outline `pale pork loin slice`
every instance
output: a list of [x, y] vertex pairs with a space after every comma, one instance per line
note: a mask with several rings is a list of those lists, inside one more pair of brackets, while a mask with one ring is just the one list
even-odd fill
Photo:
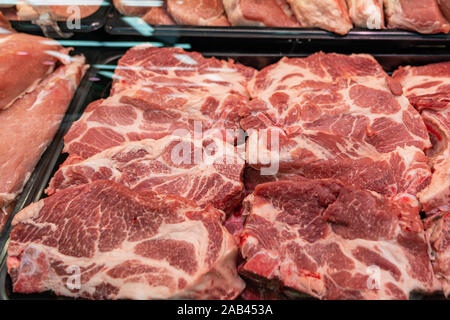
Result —
[[436, 0], [423, 0], [419, 1], [415, 0], [384, 0], [385, 13], [389, 28], [404, 29], [415, 31], [426, 34], [442, 33], [448, 33], [450, 29], [450, 25], [442, 15], [437, 4]]
[[401, 83], [405, 94], [411, 102], [421, 113], [423, 119], [427, 127], [433, 146], [427, 153], [430, 165], [433, 169], [432, 179], [430, 185], [419, 194], [419, 199], [422, 204], [424, 209], [428, 214], [432, 214], [436, 211], [442, 211], [447, 212], [450, 208], [450, 62], [445, 62], [418, 67], [403, 67], [394, 72], [393, 77]]
[[257, 26], [264, 27], [262, 26], [273, 27], [300, 27], [300, 25], [297, 21], [286, 0], [223, 0], [223, 4], [228, 17], [228, 19], [233, 26]]
[[224, 8], [221, 0], [185, 0], [181, 1], [177, 0], [167, 0], [167, 4], [168, 12], [177, 24], [184, 25], [213, 26], [229, 26], [230, 24], [225, 14]]
[[96, 101], [89, 106], [78, 121], [71, 128], [65, 138], [65, 152], [86, 158], [110, 147], [118, 145], [126, 141], [134, 141], [149, 138], [156, 139], [172, 134], [177, 128], [193, 132], [197, 123], [204, 134], [210, 133], [228, 139], [227, 129], [231, 136], [234, 130], [239, 134], [239, 109], [248, 103], [247, 81], [254, 75], [254, 69], [212, 58], [208, 60], [197, 53], [190, 53], [178, 48], [159, 48], [140, 46], [129, 50], [119, 62], [112, 90], [112, 96], [105, 100]]
[[361, 28], [374, 29], [385, 29], [384, 17], [383, 4], [383, 0], [347, 0], [349, 14], [354, 25]]
[[[249, 135], [247, 142], [247, 158], [249, 165], [257, 169], [269, 169], [268, 162], [275, 171], [262, 173], [276, 175], [297, 174], [313, 179], [334, 178], [353, 186], [371, 190], [392, 197], [410, 199], [413, 206], [417, 205], [415, 195], [429, 183], [431, 173], [423, 150], [431, 147], [426, 128], [419, 114], [402, 94], [401, 86], [387, 75], [374, 58], [368, 55], [343, 55], [318, 53], [305, 58], [284, 58], [279, 62], [260, 71], [248, 85], [253, 99], [247, 108], [241, 109], [241, 126]], [[271, 139], [279, 135], [279, 145], [273, 145]], [[265, 137], [264, 133], [269, 133], [270, 139]]]
[[216, 138], [194, 139], [187, 137], [168, 136], [158, 140], [151, 139], [126, 143], [114, 148], [110, 148], [88, 159], [78, 162], [72, 159], [72, 163], [61, 167], [54, 175], [47, 190], [47, 194], [76, 185], [88, 183], [98, 180], [110, 180], [124, 185], [137, 192], [148, 191], [154, 191], [160, 194], [176, 195], [194, 201], [197, 205], [204, 207], [211, 205], [226, 212], [230, 212], [241, 203], [243, 192], [242, 176], [245, 162], [243, 155], [238, 154], [238, 149], [230, 144]]
[[238, 275], [236, 268], [237, 246], [233, 238], [222, 226], [223, 212], [211, 207], [203, 209], [181, 198], [136, 193], [121, 185], [105, 180], [65, 189], [22, 210], [14, 219], [8, 251], [7, 265], [15, 292], [28, 293], [52, 290], [59, 295], [93, 299], [232, 299], [239, 295], [245, 285]]
[[151, 7], [148, 5], [150, 1], [146, 0], [113, 0], [113, 3], [116, 9], [121, 13], [126, 16], [142, 16], [146, 14]]
[[343, 35], [347, 34], [353, 27], [348, 13], [348, 9], [345, 0], [323, 0], [319, 1], [301, 0], [288, 0], [295, 15], [301, 26], [305, 28], [315, 28], [315, 27], [323, 29]]
[[19, 33], [13, 33], [9, 34], [0, 34], [0, 100], [0, 111], [10, 107], [14, 101], [31, 91], [49, 74], [54, 70], [56, 64], [59, 59], [59, 54], [65, 53], [64, 49], [55, 41], [46, 38]]
[[431, 246], [433, 259], [432, 260], [433, 267], [437, 278], [441, 281], [444, 293], [446, 297], [450, 297], [450, 210], [445, 213], [439, 213], [425, 219], [424, 223]]
[[20, 193], [44, 151], [52, 140], [64, 116], [76, 89], [85, 71], [85, 59], [81, 55], [73, 58], [68, 64], [59, 67], [32, 91], [18, 100], [8, 109], [0, 112], [0, 120], [2, 127], [0, 134], [0, 208], [9, 205]]
[[418, 212], [403, 207], [401, 203], [393, 202], [373, 192], [346, 187], [333, 180], [314, 180], [300, 179], [296, 181], [281, 181], [258, 185], [255, 190], [244, 202], [247, 218], [242, 237], [240, 250], [245, 261], [239, 268], [240, 273], [264, 285], [268, 285], [278, 289], [288, 296], [295, 297], [301, 292], [322, 299], [408, 299], [412, 290], [429, 293], [441, 289], [434, 276], [428, 253], [428, 246]]

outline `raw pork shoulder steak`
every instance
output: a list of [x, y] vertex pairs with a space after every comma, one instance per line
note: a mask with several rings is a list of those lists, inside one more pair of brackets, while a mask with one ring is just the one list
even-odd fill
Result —
[[352, 28], [353, 26], [348, 13], [347, 5], [345, 0], [323, 0], [319, 1], [303, 0], [288, 0], [295, 15], [301, 26], [307, 28], [313, 28], [317, 27], [343, 35], [348, 33]]
[[424, 210], [429, 214], [439, 210], [448, 211], [450, 208], [450, 62], [441, 63], [418, 67], [407, 67], [401, 68], [394, 73], [393, 77], [402, 83], [405, 95], [410, 99], [410, 101], [420, 112], [429, 132], [433, 146], [428, 152], [429, 161], [430, 165], [433, 169], [433, 175], [430, 185], [419, 194], [419, 198], [424, 206]]
[[212, 208], [201, 209], [190, 202], [174, 197], [162, 198], [151, 194], [140, 195], [123, 186], [105, 180], [65, 189], [24, 209], [14, 219], [8, 253], [7, 264], [15, 292], [27, 293], [51, 290], [59, 295], [97, 299], [234, 299], [245, 287], [236, 270], [237, 247], [233, 238], [222, 226], [222, 212]]
[[51, 194], [59, 189], [63, 189], [74, 185], [87, 183], [98, 180], [105, 179], [119, 183], [139, 192], [152, 190], [158, 193], [177, 195], [195, 202], [198, 206], [205, 207], [210, 204], [219, 209], [229, 212], [241, 203], [243, 192], [242, 176], [244, 167], [244, 159], [237, 152], [237, 148], [219, 139], [193, 139], [185, 137], [168, 136], [159, 140], [147, 140], [125, 143], [117, 147], [108, 149], [88, 159], [78, 162], [71, 158], [74, 163], [62, 166], [56, 173], [50, 183], [47, 193]]
[[262, 284], [271, 284], [276, 287], [277, 281], [286, 295], [295, 296], [302, 292], [323, 299], [407, 299], [412, 291], [432, 292], [440, 288], [434, 277], [428, 254], [428, 247], [418, 211], [413, 212], [373, 192], [348, 188], [332, 180], [314, 180], [300, 179], [296, 181], [280, 181], [258, 185], [254, 193], [245, 200], [244, 207], [248, 216], [242, 236], [241, 252], [246, 261], [239, 269], [242, 274], [255, 280]]
[[300, 26], [292, 12], [289, 5], [286, 0], [222, 0], [230, 23], [234, 26], [257, 26], [280, 27], [300, 27]]
[[220, 60], [213, 58], [206, 58], [196, 52], [188, 52], [180, 48], [159, 48], [146, 45], [141, 45], [128, 50], [118, 63], [111, 92], [112, 95], [131, 90], [138, 90], [143, 87], [148, 91], [171, 88], [169, 93], [155, 91], [155, 97], [164, 94], [169, 94], [177, 98], [178, 103], [182, 105], [188, 100], [211, 97], [222, 99], [231, 94], [235, 94], [248, 97], [247, 83], [254, 74], [255, 70], [233, 62]]
[[187, 25], [212, 26], [228, 26], [230, 25], [227, 19], [221, 0], [198, 0], [192, 1], [167, 0], [167, 5], [169, 13], [178, 24]]
[[[265, 68], [256, 75], [248, 87], [253, 98], [247, 109], [241, 109], [243, 129], [249, 134], [248, 145], [248, 163], [256, 169], [264, 168], [269, 161], [279, 164], [278, 174], [299, 174], [313, 179], [334, 178], [344, 183], [390, 196], [404, 197], [405, 201], [413, 197], [429, 183], [431, 173], [423, 151], [431, 146], [425, 126], [419, 114], [401, 94], [401, 86], [387, 75], [373, 57], [366, 55], [343, 55], [318, 53], [306, 58], [284, 58], [278, 63]], [[264, 138], [264, 132], [279, 135], [279, 148], [273, 147]], [[252, 152], [256, 146], [257, 152]]]
[[147, 138], [157, 139], [174, 133], [175, 129], [184, 129], [192, 132], [196, 121], [202, 126], [203, 134], [218, 135], [226, 138], [224, 129], [239, 130], [239, 110], [248, 103], [247, 81], [253, 76], [254, 70], [235, 63], [203, 58], [199, 53], [190, 53], [178, 48], [159, 48], [140, 46], [129, 50], [119, 62], [112, 90], [112, 96], [107, 99], [94, 102], [86, 110], [81, 118], [71, 128], [65, 138], [65, 152], [87, 158], [110, 147], [119, 145], [123, 142], [141, 140]]
[[436, 0], [384, 0], [386, 18], [389, 28], [394, 28], [411, 30], [426, 34], [440, 33], [441, 32], [448, 33], [450, 29], [450, 25], [443, 16], [437, 4]]

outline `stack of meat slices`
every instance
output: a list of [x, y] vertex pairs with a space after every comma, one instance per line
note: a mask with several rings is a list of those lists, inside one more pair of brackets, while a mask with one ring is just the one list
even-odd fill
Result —
[[[65, 150], [69, 155], [52, 180], [46, 192], [51, 196], [27, 208], [15, 217], [8, 260], [8, 268], [13, 280], [14, 290], [21, 292], [39, 292], [47, 290], [72, 297], [148, 299], [163, 298], [234, 299], [243, 291], [245, 285], [236, 272], [238, 247], [233, 237], [222, 225], [227, 214], [241, 204], [243, 196], [244, 144], [239, 147], [239, 109], [248, 102], [247, 83], [255, 73], [253, 69], [229, 62], [210, 59], [176, 48], [159, 49], [144, 45], [129, 50], [118, 63], [110, 97], [91, 104], [65, 137]], [[81, 284], [76, 288], [67, 285], [68, 268], [80, 270]], [[30, 275], [25, 273], [31, 262], [42, 272]]]
[[[259, 291], [265, 297], [297, 297], [305, 294], [322, 299], [408, 299], [412, 292], [432, 293], [444, 289], [448, 294], [448, 201], [445, 188], [430, 192], [448, 182], [443, 175], [447, 150], [446, 125], [442, 117], [431, 117], [431, 111], [445, 115], [448, 74], [440, 75], [427, 69], [398, 71], [395, 77], [405, 85], [406, 98], [400, 83], [387, 75], [372, 56], [316, 53], [308, 58], [287, 58], [258, 72], [234, 63], [210, 59], [180, 49], [139, 46], [128, 51], [119, 62], [110, 97], [91, 104], [78, 122], [73, 125], [65, 139], [65, 151], [70, 155], [54, 176], [47, 191], [49, 197], [27, 208], [15, 217], [7, 262], [15, 290], [21, 292], [52, 290], [63, 295], [91, 298], [236, 298], [244, 289], [243, 277], [252, 285], [241, 297], [254, 297]], [[419, 91], [410, 95], [404, 79], [422, 77], [411, 82], [416, 90], [419, 79], [424, 90], [438, 86], [436, 91]], [[239, 126], [246, 131], [248, 139], [242, 144]], [[429, 216], [424, 222], [418, 213], [423, 207]], [[79, 275], [79, 286], [73, 286], [73, 278]], [[30, 266], [37, 266], [38, 273], [29, 273]]]
[[0, 84], [0, 120], [2, 127], [0, 138], [0, 232], [14, 206], [14, 201], [21, 192], [42, 154], [50, 143], [60, 124], [78, 85], [86, 69], [84, 57], [80, 56], [72, 57], [68, 56], [68, 50], [63, 49], [58, 43], [50, 39], [22, 34], [11, 34], [0, 35], [0, 76], [2, 80]]
[[[299, 291], [323, 299], [407, 299], [414, 290], [429, 293], [440, 290], [441, 285], [436, 279], [428, 252], [429, 244], [419, 213], [421, 206], [418, 201], [433, 177], [424, 152], [432, 147], [426, 127], [420, 115], [403, 95], [401, 85], [388, 76], [371, 56], [365, 55], [348, 56], [318, 53], [303, 59], [284, 59], [262, 70], [254, 77], [249, 86], [252, 100], [247, 108], [241, 109], [241, 124], [250, 136], [247, 142], [247, 161], [251, 168], [247, 169], [245, 177], [249, 195], [243, 203], [245, 224], [241, 233], [241, 253], [245, 261], [240, 267], [241, 274], [264, 287], [271, 287], [288, 296], [298, 296]], [[439, 256], [435, 263], [442, 262], [448, 254], [448, 249], [444, 248], [449, 233], [441, 219], [433, 234], [442, 233], [434, 236], [434, 245]]]

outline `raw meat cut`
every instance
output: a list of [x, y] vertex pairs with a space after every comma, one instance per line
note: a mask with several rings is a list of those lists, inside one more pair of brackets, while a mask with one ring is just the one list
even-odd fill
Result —
[[28, 92], [32, 91], [46, 75], [50, 74], [54, 70], [56, 62], [65, 51], [56, 41], [46, 38], [19, 33], [12, 33], [8, 34], [0, 34], [0, 79], [2, 79], [0, 83], [0, 111], [9, 108], [13, 102]]
[[444, 293], [446, 297], [450, 297], [450, 211], [444, 213], [440, 213], [426, 219], [424, 223], [431, 246], [433, 258], [432, 261], [433, 267], [436, 275], [441, 281]]
[[18, 20], [34, 20], [39, 18], [44, 15], [49, 15], [50, 19], [55, 20], [64, 20], [70, 17], [75, 17], [81, 19], [89, 16], [96, 12], [100, 7], [102, 0], [91, 0], [88, 2], [83, 3], [79, 1], [74, 3], [73, 5], [44, 5], [45, 2], [38, 2], [30, 0], [19, 0], [16, 5]]
[[228, 26], [230, 25], [225, 14], [224, 8], [221, 0], [185, 0], [181, 1], [177, 0], [167, 0], [168, 12], [177, 23], [183, 25], [215, 26]]
[[401, 67], [393, 73], [393, 78], [400, 82], [403, 88], [405, 94], [413, 105], [415, 107], [419, 110], [429, 109], [438, 110], [444, 110], [450, 107], [450, 62], [443, 62], [419, 67], [410, 67], [412, 66]]
[[248, 216], [243, 233], [240, 250], [246, 262], [238, 268], [241, 274], [263, 284], [277, 285], [288, 296], [295, 297], [302, 292], [321, 299], [408, 299], [411, 291], [432, 292], [440, 289], [440, 285], [436, 282], [428, 254], [428, 246], [418, 212], [372, 192], [350, 188], [332, 180], [309, 180], [300, 178], [296, 181], [280, 181], [258, 185], [254, 193], [245, 200], [244, 207]]
[[148, 45], [140, 45], [131, 49], [120, 59], [115, 75], [111, 95], [134, 89], [138, 90], [145, 86], [146, 92], [168, 87], [178, 92], [171, 92], [175, 97], [188, 98], [183, 95], [189, 95], [191, 99], [202, 95], [206, 96], [213, 95], [221, 98], [230, 94], [237, 94], [248, 98], [247, 83], [255, 73], [254, 69], [235, 63], [231, 60], [227, 61], [204, 57], [198, 52], [188, 52], [180, 48], [159, 48]]
[[404, 89], [405, 94], [411, 102], [421, 113], [423, 119], [427, 127], [433, 146], [427, 153], [430, 165], [433, 169], [431, 184], [418, 195], [425, 211], [429, 214], [439, 210], [447, 211], [450, 207], [450, 62], [446, 62], [419, 67], [413, 67], [409, 66], [401, 68], [393, 73], [393, 77], [401, 83]]
[[112, 182], [104, 180], [65, 189], [24, 209], [14, 219], [8, 252], [7, 265], [15, 292], [27, 293], [51, 290], [59, 295], [98, 299], [233, 299], [241, 293], [245, 285], [237, 274], [236, 263], [238, 248], [232, 237], [222, 225], [222, 212], [211, 207], [203, 209], [190, 202], [177, 197], [162, 197], [151, 193], [140, 194]]
[[444, 16], [447, 20], [449, 23], [450, 21], [450, 0], [437, 0], [439, 6]]
[[58, 129], [79, 82], [85, 70], [85, 60], [83, 56], [72, 57], [68, 64], [59, 67], [32, 91], [18, 100], [8, 109], [0, 112], [0, 121], [2, 128], [0, 135], [0, 207], [7, 206], [21, 192], [33, 169]]
[[[318, 53], [305, 58], [284, 58], [279, 62], [260, 71], [249, 84], [252, 100], [247, 108], [241, 109], [241, 126], [249, 136], [247, 143], [247, 163], [257, 169], [270, 169], [275, 172], [262, 173], [271, 175], [298, 174], [312, 179], [333, 178], [355, 187], [372, 190], [390, 197], [403, 197], [415, 201], [414, 196], [429, 183], [431, 173], [423, 150], [431, 147], [426, 128], [419, 114], [402, 94], [401, 86], [386, 74], [374, 58], [368, 55], [343, 55]], [[278, 136], [279, 140], [271, 141], [267, 137], [273, 138]]]
[[372, 29], [384, 29], [385, 26], [384, 21], [383, 0], [347, 0], [348, 7], [350, 16], [354, 25], [358, 27]]
[[121, 95], [115, 95], [103, 100], [99, 100], [92, 103], [88, 106], [79, 120], [73, 124], [64, 138], [65, 143], [64, 152], [86, 159], [106, 149], [117, 146], [129, 141], [137, 141], [145, 139], [158, 139], [173, 134], [175, 130], [188, 130], [188, 132], [194, 132], [194, 123], [182, 117], [178, 112], [169, 110], [148, 107], [143, 103], [141, 107], [123, 102], [127, 98]]
[[92, 103], [86, 110], [80, 120], [72, 126], [65, 138], [65, 152], [87, 158], [101, 151], [128, 141], [134, 141], [148, 138], [157, 139], [171, 134], [179, 128], [193, 132], [198, 123], [203, 135], [218, 135], [227, 140], [235, 137], [225, 137], [226, 129], [239, 132], [239, 109], [248, 103], [247, 81], [253, 76], [254, 70], [234, 63], [204, 58], [199, 53], [190, 53], [178, 48], [157, 48], [142, 46], [129, 50], [119, 62], [110, 98]]
[[148, 12], [144, 15], [142, 19], [146, 22], [152, 25], [171, 25], [175, 24], [175, 23], [168, 13], [167, 11], [167, 7], [165, 1], [164, 2], [164, 6], [160, 7], [156, 7], [150, 8]]
[[442, 15], [437, 4], [436, 0], [423, 0], [419, 1], [413, 0], [384, 0], [385, 13], [389, 28], [394, 28], [410, 30], [425, 34], [444, 33], [448, 33], [450, 29], [450, 25], [449, 24]]
[[233, 26], [256, 26], [279, 27], [300, 27], [300, 26], [293, 14], [286, 0], [223, 0], [223, 3], [228, 19]]
[[158, 140], [149, 139], [136, 142], [125, 143], [117, 147], [108, 149], [85, 160], [77, 161], [71, 160], [71, 164], [64, 165], [54, 175], [47, 190], [47, 194], [52, 194], [58, 190], [67, 188], [74, 185], [89, 183], [98, 180], [109, 180], [122, 184], [135, 191], [140, 192], [152, 190], [160, 194], [167, 194], [176, 195], [195, 202], [199, 206], [204, 207], [211, 205], [226, 212], [230, 212], [241, 203], [243, 192], [242, 176], [244, 167], [244, 155], [240, 155], [237, 148], [219, 139], [194, 139], [187, 137], [168, 136]]
[[320, 1], [300, 0], [288, 0], [295, 15], [301, 26], [307, 28], [312, 28], [316, 27], [337, 33], [343, 35], [347, 34], [353, 27], [348, 13], [348, 9], [345, 0], [324, 0]]
[[147, 5], [149, 2], [148, 0], [113, 0], [113, 3], [115, 7], [118, 11], [124, 15], [129, 16], [142, 16], [146, 14], [147, 12], [151, 7]]

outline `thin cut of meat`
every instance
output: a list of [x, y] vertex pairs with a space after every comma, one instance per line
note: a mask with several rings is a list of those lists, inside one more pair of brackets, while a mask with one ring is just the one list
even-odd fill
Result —
[[[167, 105], [162, 100], [153, 105], [144, 101], [134, 101], [127, 95], [117, 94], [106, 99], [93, 102], [87, 108], [80, 119], [74, 123], [64, 138], [65, 143], [64, 152], [87, 159], [97, 153], [128, 141], [137, 141], [145, 139], [159, 139], [169, 135], [193, 135], [197, 132], [204, 136], [215, 136], [231, 142], [236, 136], [240, 135], [239, 128], [239, 108], [247, 103], [241, 96], [230, 95], [220, 103], [213, 97], [206, 98], [203, 104], [193, 105], [187, 100], [182, 99], [184, 104], [182, 111], [176, 108], [178, 101], [168, 99]], [[154, 94], [157, 100], [168, 96]], [[232, 130], [228, 136], [226, 129]], [[171, 102], [175, 104], [171, 110]]]
[[437, 214], [426, 219], [424, 223], [431, 246], [433, 259], [432, 260], [433, 267], [436, 275], [441, 281], [444, 293], [446, 297], [450, 297], [450, 211]]
[[447, 20], [449, 23], [450, 21], [450, 0], [437, 0], [439, 6], [444, 16]]
[[[252, 100], [246, 109], [241, 109], [241, 126], [249, 135], [247, 142], [247, 160], [254, 169], [268, 169], [269, 163], [275, 171], [262, 174], [297, 174], [313, 179], [334, 178], [352, 186], [375, 191], [390, 197], [404, 197], [415, 201], [414, 196], [428, 184], [431, 174], [424, 151], [431, 146], [426, 128], [419, 114], [402, 94], [401, 86], [386, 74], [374, 58], [368, 55], [343, 55], [318, 53], [305, 58], [284, 58], [279, 62], [260, 71], [249, 84]], [[271, 141], [278, 136], [278, 145]]]
[[370, 29], [384, 29], [385, 27], [384, 21], [383, 0], [347, 0], [348, 10], [349, 8], [349, 14], [354, 25], [358, 27]]
[[442, 15], [437, 4], [436, 0], [423, 0], [419, 1], [413, 0], [384, 0], [385, 13], [389, 28], [394, 28], [410, 30], [425, 34], [444, 33], [448, 33], [450, 29], [450, 25]]
[[90, 158], [78, 162], [72, 159], [70, 164], [62, 166], [54, 175], [47, 190], [47, 194], [76, 185], [88, 183], [98, 180], [110, 180], [124, 185], [137, 192], [154, 191], [160, 194], [176, 195], [195, 202], [199, 206], [204, 207], [211, 205], [226, 212], [230, 212], [242, 202], [243, 186], [242, 178], [244, 166], [244, 157], [238, 154], [238, 149], [230, 144], [218, 139], [194, 139], [187, 137], [168, 136], [158, 140], [151, 139], [125, 143], [117, 147], [108, 149]]
[[230, 24], [225, 14], [224, 8], [221, 0], [185, 0], [181, 1], [177, 0], [167, 0], [168, 12], [177, 23], [181, 25], [215, 26], [229, 26]]
[[225, 130], [235, 131], [239, 134], [239, 110], [248, 103], [247, 81], [253, 76], [254, 70], [234, 63], [204, 58], [199, 53], [190, 53], [178, 48], [157, 48], [141, 46], [129, 50], [119, 62], [112, 90], [112, 96], [107, 99], [94, 102], [86, 110], [80, 120], [72, 126], [65, 138], [65, 152], [87, 158], [110, 147], [117, 146], [126, 141], [135, 141], [149, 138], [156, 139], [173, 134], [178, 128], [193, 133], [197, 123], [204, 135], [218, 135], [228, 140]]
[[173, 97], [187, 99], [186, 95], [191, 95], [190, 99], [202, 95], [208, 96], [212, 94], [221, 98], [230, 94], [237, 94], [248, 98], [247, 83], [255, 73], [254, 69], [235, 63], [231, 60], [227, 61], [204, 57], [198, 52], [188, 52], [180, 48], [159, 48], [148, 45], [141, 45], [131, 49], [120, 59], [115, 75], [111, 95], [133, 89], [137, 90], [145, 87], [147, 92], [169, 87], [177, 92], [171, 92]]
[[126, 16], [144, 16], [151, 7], [148, 4], [152, 3], [147, 0], [113, 0], [113, 3], [116, 9], [121, 13]]
[[54, 70], [56, 64], [64, 50], [57, 42], [46, 38], [19, 33], [12, 33], [10, 34], [0, 34], [0, 79], [2, 79], [0, 83], [0, 111], [8, 108], [19, 98], [28, 92], [32, 91], [44, 78]]
[[147, 12], [142, 18], [143, 20], [149, 24], [154, 25], [174, 25], [175, 23], [168, 13], [167, 11], [167, 7], [165, 2], [164, 0], [164, 5], [161, 7], [154, 7], [150, 8]]
[[0, 123], [2, 123], [2, 129], [0, 133], [0, 207], [7, 206], [21, 191], [38, 161], [55, 134], [68, 107], [74, 93], [85, 70], [85, 59], [81, 56], [77, 56], [68, 64], [60, 67], [36, 87], [32, 92], [27, 94], [18, 100], [8, 109], [0, 112]]
[[120, 95], [115, 95], [103, 100], [95, 101], [88, 106], [79, 120], [73, 124], [64, 138], [65, 143], [64, 152], [86, 159], [102, 151], [112, 147], [118, 146], [126, 142], [147, 139], [159, 139], [178, 132], [175, 130], [186, 130], [188, 134], [194, 131], [194, 125], [193, 121], [182, 117], [182, 114], [176, 111], [167, 110], [162, 107], [158, 108], [151, 108], [144, 104], [140, 105], [133, 105], [123, 101], [128, 97]]
[[257, 26], [264, 27], [262, 26], [273, 27], [300, 27], [300, 25], [297, 21], [286, 0], [223, 0], [223, 4], [228, 17], [228, 19], [233, 26]]
[[280, 181], [258, 185], [254, 193], [247, 198], [244, 203], [248, 217], [244, 228], [240, 250], [246, 262], [238, 268], [241, 274], [263, 284], [277, 285], [287, 296], [296, 297], [300, 291], [321, 299], [408, 299], [411, 291], [433, 292], [441, 288], [434, 276], [428, 253], [428, 246], [422, 224], [417, 210], [412, 212], [404, 208], [401, 204], [383, 197], [373, 192], [346, 187], [334, 180], [314, 180], [300, 179], [296, 181]]
[[237, 246], [233, 238], [222, 225], [223, 212], [211, 207], [203, 209], [181, 198], [136, 193], [121, 185], [105, 180], [63, 190], [50, 197], [28, 206], [14, 218], [8, 253], [7, 264], [15, 292], [28, 293], [52, 290], [58, 295], [96, 299], [232, 299], [241, 293], [245, 285], [236, 270]]
[[347, 34], [351, 30], [353, 26], [348, 13], [348, 9], [345, 0], [324, 0], [320, 1], [300, 0], [288, 0], [295, 15], [301, 26], [307, 28], [313, 28], [317, 27], [323, 29], [343, 35]]
[[394, 72], [393, 77], [402, 83], [405, 94], [411, 102], [421, 113], [423, 120], [427, 127], [433, 146], [427, 153], [430, 165], [433, 169], [433, 175], [430, 185], [419, 194], [419, 198], [426, 212], [431, 215], [434, 211], [448, 211], [450, 207], [450, 62], [446, 62], [418, 67], [403, 67]]

